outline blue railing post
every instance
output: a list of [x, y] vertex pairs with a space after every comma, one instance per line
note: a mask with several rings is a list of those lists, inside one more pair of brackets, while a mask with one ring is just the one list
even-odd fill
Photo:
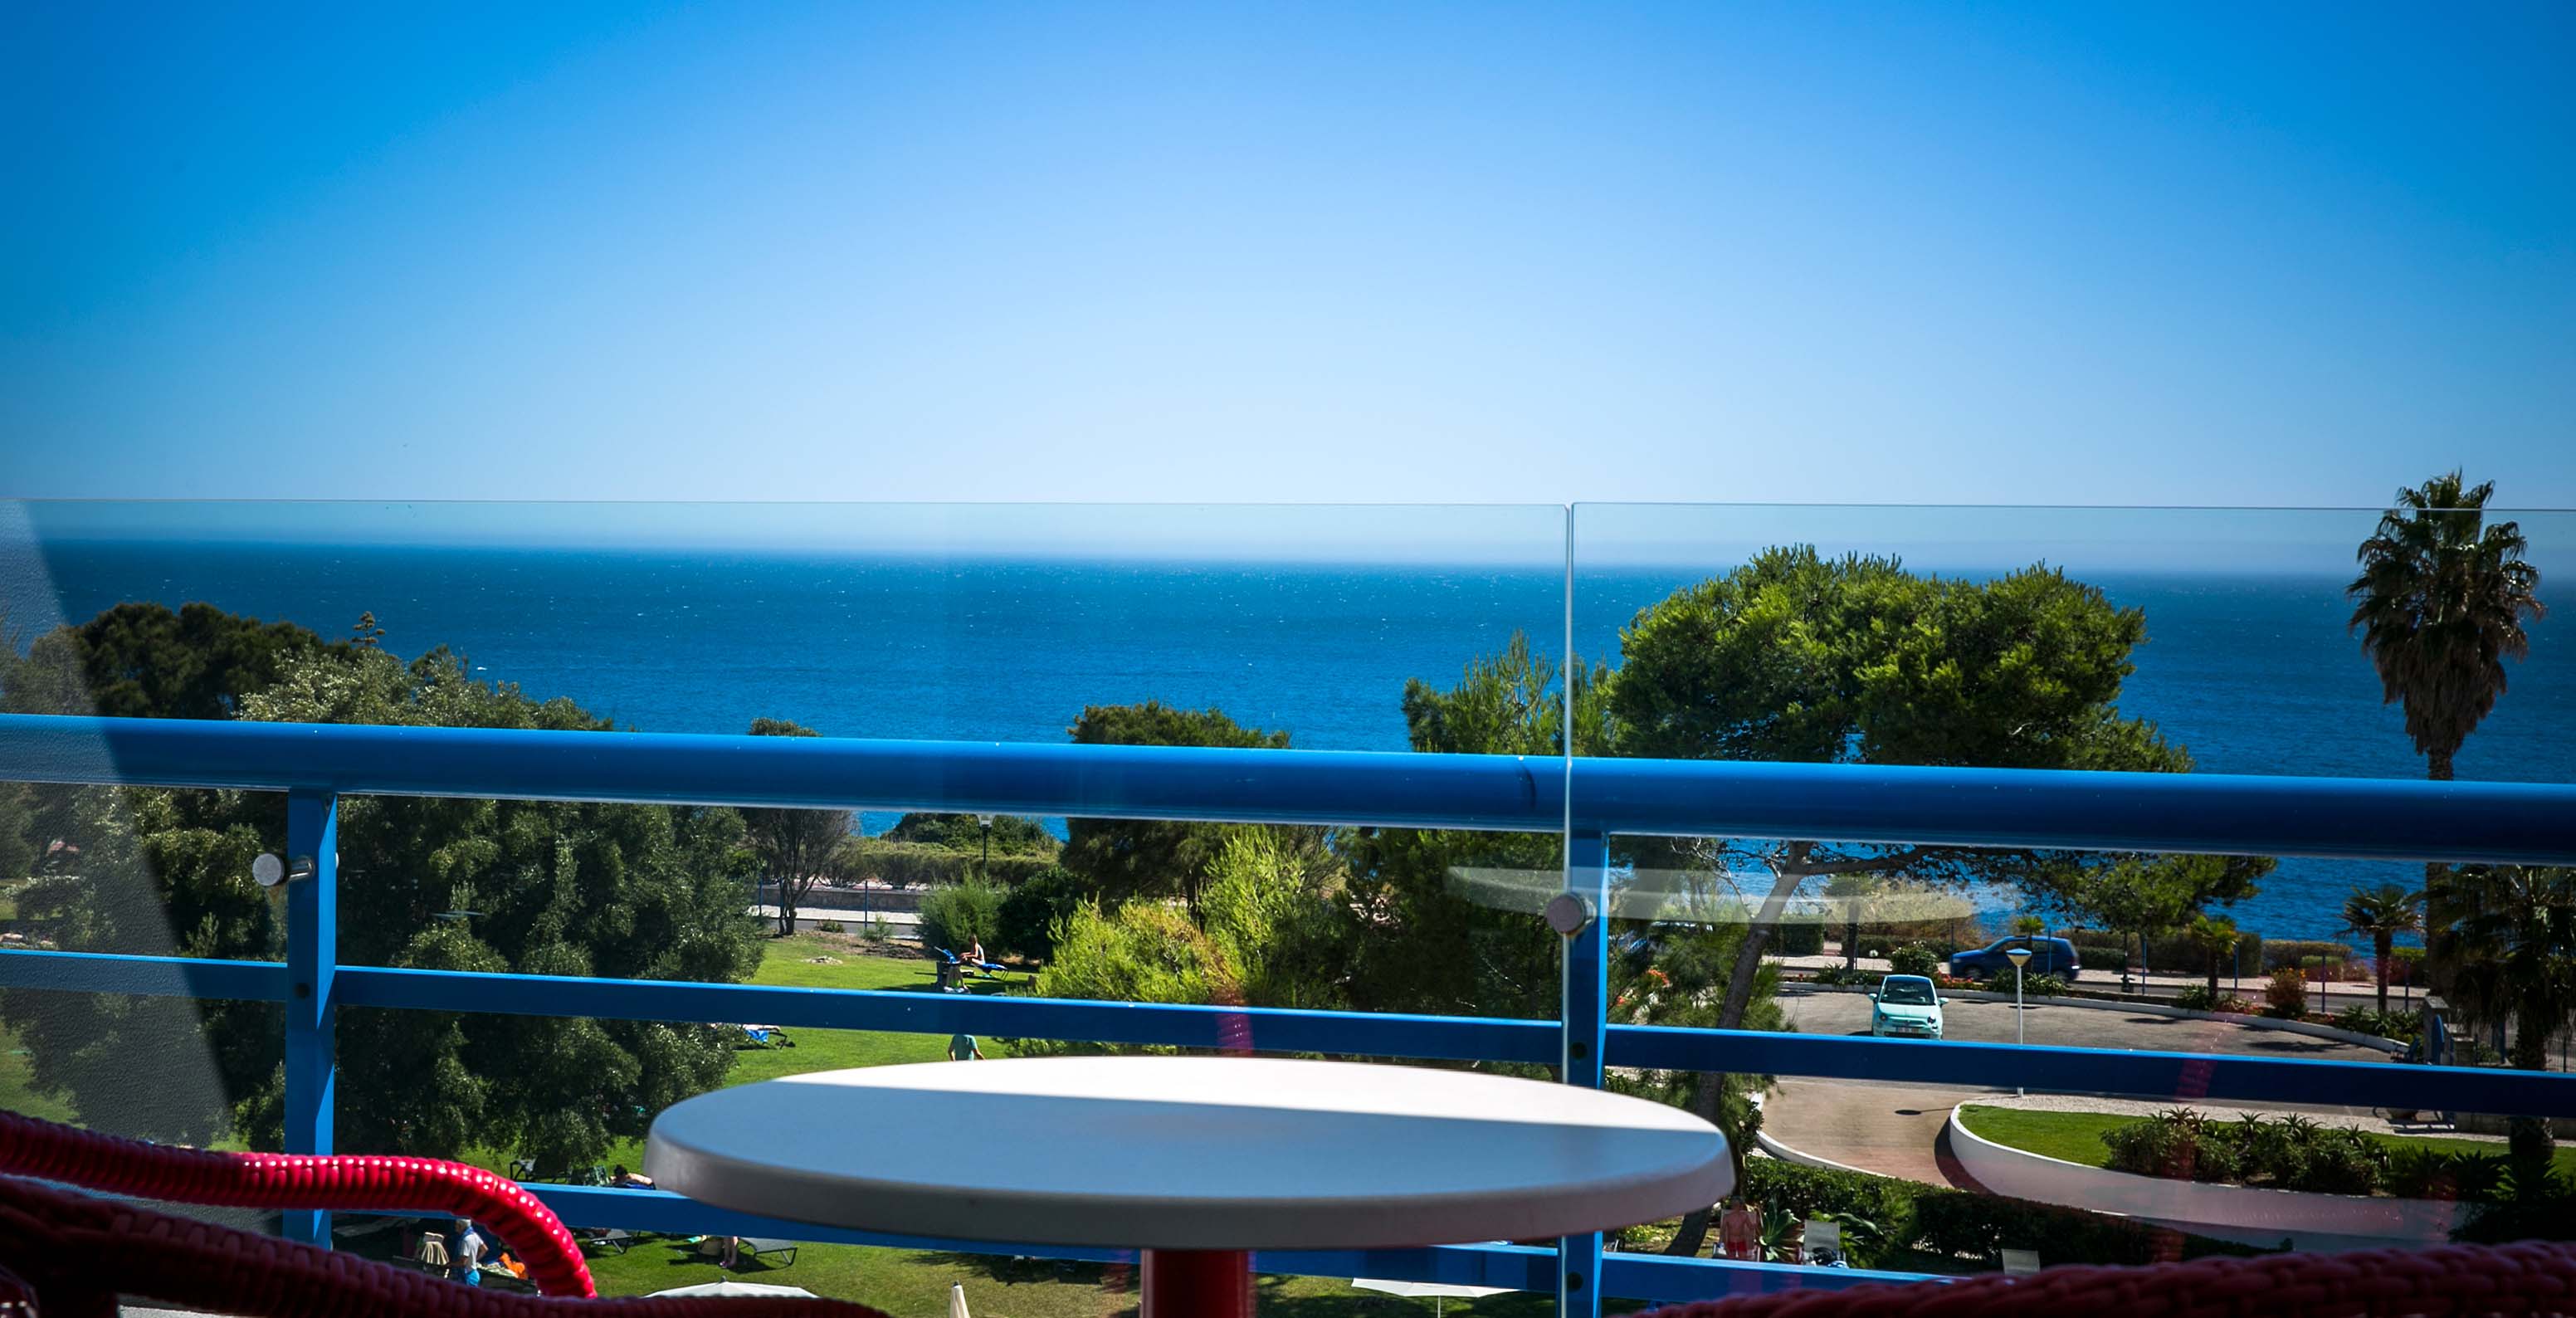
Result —
[[[1565, 1083], [1599, 1088], [1603, 1080], [1603, 1056], [1606, 1039], [1607, 943], [1607, 838], [1598, 831], [1568, 831], [1566, 838], [1566, 893], [1579, 901], [1587, 918], [1565, 938], [1560, 1009], [1562, 1042], [1561, 1077]], [[1603, 1238], [1596, 1232], [1559, 1238], [1557, 1299], [1560, 1318], [1599, 1318], [1602, 1303], [1598, 1286]]]
[[[284, 1043], [285, 1096], [284, 1149], [286, 1153], [332, 1154], [335, 1074], [334, 1000], [337, 948], [336, 895], [336, 794], [308, 789], [289, 793], [288, 826], [287, 958], [290, 983]], [[330, 1244], [328, 1212], [292, 1211], [285, 1214], [284, 1231], [289, 1238], [326, 1247]]]

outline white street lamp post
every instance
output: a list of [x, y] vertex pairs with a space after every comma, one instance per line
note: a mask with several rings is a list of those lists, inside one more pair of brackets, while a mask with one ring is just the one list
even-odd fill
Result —
[[[2028, 946], [2007, 949], [2005, 955], [2015, 967], [2015, 996], [2016, 1046], [2026, 1046], [2026, 1032], [2024, 1020], [2023, 975], [2024, 968], [2033, 953]], [[2016, 1097], [2026, 1096], [2025, 1088], [2016, 1085]]]

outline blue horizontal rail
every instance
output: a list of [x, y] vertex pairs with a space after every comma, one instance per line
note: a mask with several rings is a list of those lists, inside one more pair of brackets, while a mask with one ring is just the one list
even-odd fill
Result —
[[281, 963], [28, 950], [0, 952], [0, 986], [73, 992], [277, 1002], [290, 999], [289, 967]]
[[[1136, 1262], [1134, 1251], [1026, 1243], [925, 1237], [856, 1231], [737, 1212], [661, 1191], [532, 1184], [526, 1187], [567, 1223], [678, 1235], [731, 1235], [929, 1251], [952, 1251], [1114, 1264]], [[1552, 1289], [1557, 1252], [1552, 1248], [1495, 1244], [1394, 1249], [1254, 1252], [1253, 1267], [1260, 1273], [1315, 1276], [1368, 1277], [1541, 1292]], [[1862, 1270], [1823, 1270], [1718, 1260], [1615, 1253], [1604, 1256], [1605, 1293], [1623, 1299], [1676, 1302], [1793, 1288], [1840, 1288], [1858, 1284], [1923, 1280], [1919, 1274]]]
[[930, 742], [630, 733], [583, 733], [0, 715], [0, 773], [14, 780], [407, 795], [846, 808], [970, 810], [1022, 814], [1553, 832], [1571, 826], [1610, 833], [2508, 863], [2576, 863], [2576, 785], [1610, 759], [1542, 759], [1390, 753]]
[[[750, 1021], [793, 1027], [983, 1036], [1347, 1056], [1555, 1064], [1560, 1028], [1553, 1021], [1175, 1005], [735, 984], [554, 977], [342, 965], [334, 990], [340, 1006], [690, 1023]], [[2315, 1102], [2324, 1094], [2345, 1105], [2576, 1117], [2576, 1075], [2488, 1068], [2446, 1068], [2343, 1061], [1613, 1025], [1604, 1056], [1609, 1066], [1989, 1087], [2007, 1083], [2050, 1091], [2113, 1094], [2155, 1100]], [[29, 951], [0, 954], [0, 987], [283, 1001], [288, 993], [283, 965]]]

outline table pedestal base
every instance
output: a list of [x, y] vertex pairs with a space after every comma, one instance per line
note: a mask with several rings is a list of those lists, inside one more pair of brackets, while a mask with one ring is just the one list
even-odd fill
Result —
[[1253, 1311], [1249, 1254], [1244, 1251], [1147, 1250], [1142, 1252], [1140, 1318], [1251, 1318]]

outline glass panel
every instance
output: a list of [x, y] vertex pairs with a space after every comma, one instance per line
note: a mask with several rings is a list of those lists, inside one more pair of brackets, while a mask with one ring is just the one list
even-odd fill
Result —
[[[0, 588], [22, 665], [13, 710], [133, 716], [1032, 743], [1094, 742], [1551, 757], [1563, 739], [1557, 671], [1565, 617], [1563, 509], [35, 504], [0, 507], [11, 555]], [[945, 809], [782, 810], [351, 796], [340, 805], [340, 955], [345, 965], [1472, 1016], [1555, 1017], [1558, 943], [1537, 914], [1561, 883], [1561, 842], [1551, 816], [1518, 833], [998, 816]], [[663, 1105], [709, 1087], [842, 1067], [1098, 1049], [1099, 1043], [713, 1022], [635, 1023], [345, 1007], [340, 1016], [340, 1149], [452, 1156], [549, 1180], [593, 1181], [641, 1169], [640, 1134]], [[784, 1280], [905, 1310], [938, 1302], [948, 1283], [1068, 1286], [1133, 1301], [1126, 1273], [817, 1245]], [[667, 1287], [719, 1275], [668, 1241], [599, 1263], [606, 1288]], [[1247, 1018], [1222, 1038], [1224, 1049], [1316, 1051]], [[1457, 1052], [1456, 1042], [1381, 1041], [1353, 1053]], [[1552, 1040], [1492, 1066], [1539, 1074]], [[1346, 1282], [1283, 1281], [1285, 1295], [1350, 1294]], [[398, 1255], [417, 1243], [403, 1230], [351, 1247]]]
[[[2391, 703], [2353, 615], [2370, 598], [2403, 601], [2388, 571], [2354, 594], [2356, 554], [2381, 530], [2408, 544], [2512, 534], [2538, 582], [2502, 571], [2489, 615], [2514, 618], [2491, 710], [2466, 720], [2448, 767], [2463, 779], [2575, 782], [2576, 673], [2565, 605], [2576, 604], [2576, 518], [2562, 512], [2406, 515], [2382, 529], [2379, 512], [1583, 506], [1575, 514], [1574, 649], [1610, 665], [1601, 714], [1609, 754], [1667, 758], [2421, 779], [2428, 763], [2416, 739], [2439, 713]], [[1613, 837], [1612, 1025], [1704, 1026], [1905, 1040], [1931, 1048], [1973, 1042], [2383, 1062], [2426, 1057], [2430, 1031], [2459, 1059], [2495, 1058], [2521, 1040], [2526, 1063], [2561, 1069], [2566, 1004], [2549, 1003], [2529, 1040], [2497, 1015], [2505, 944], [2467, 938], [2462, 910], [2506, 911], [2498, 887], [2576, 871], [2348, 859], [2074, 854], [1797, 839]], [[2125, 1155], [2144, 1169], [2154, 1113], [2183, 1104], [2215, 1124], [2251, 1110], [2268, 1123], [2225, 1134], [2271, 1162], [2243, 1174], [2250, 1184], [2325, 1187], [2349, 1153], [2381, 1201], [2437, 1152], [2500, 1153], [2505, 1119], [2441, 1119], [2431, 1129], [2465, 1149], [2389, 1142], [2424, 1132], [2415, 1115], [2328, 1091], [2253, 1101], [2205, 1100], [2183, 1087], [2121, 1096], [2043, 1093], [2008, 1073], [1898, 1082], [1909, 1055], [1882, 1049], [1805, 1063], [1834, 1073], [1726, 1077], [1642, 1068], [1615, 1082], [1698, 1107], [1776, 1156], [1746, 1165], [1747, 1198], [1770, 1217], [1870, 1223], [1843, 1252], [1861, 1264], [1941, 1273], [2005, 1267], [2013, 1233], [2049, 1240], [2042, 1262], [2113, 1262], [2156, 1257], [2145, 1240], [1961, 1206], [1960, 1188], [2047, 1199], [2035, 1182], [1982, 1175], [1955, 1123], [2089, 1165]], [[2335, 1230], [2192, 1222], [2183, 1250], [2339, 1243]], [[1707, 1231], [1699, 1253], [1726, 1251], [1724, 1214], [1713, 1223], [1660, 1223], [1631, 1233], [1648, 1249]], [[1834, 1162], [1888, 1179], [1860, 1180], [1798, 1161]], [[2458, 1028], [2469, 995], [2483, 993], [2477, 1026]], [[1594, 802], [1577, 771], [1576, 826]], [[2540, 896], [2513, 909], [2557, 910]]]

